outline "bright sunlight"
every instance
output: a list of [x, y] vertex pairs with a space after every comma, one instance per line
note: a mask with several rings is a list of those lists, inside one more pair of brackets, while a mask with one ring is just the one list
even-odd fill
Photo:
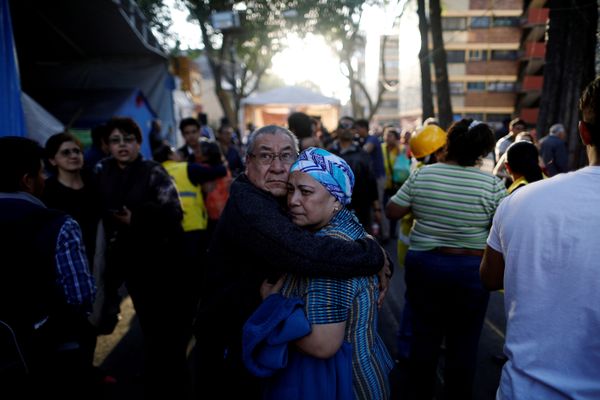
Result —
[[273, 74], [280, 76], [287, 85], [294, 85], [308, 81], [314, 83], [324, 95], [337, 98], [343, 103], [348, 102], [350, 95], [348, 81], [341, 72], [339, 59], [325, 42], [323, 37], [310, 34], [303, 39], [294, 34], [289, 34], [286, 39], [287, 48], [273, 57], [271, 70]]

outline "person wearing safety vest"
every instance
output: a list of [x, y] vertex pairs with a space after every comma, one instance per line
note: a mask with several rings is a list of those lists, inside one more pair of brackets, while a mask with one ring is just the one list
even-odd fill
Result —
[[173, 148], [165, 145], [159, 148], [154, 154], [154, 159], [161, 164], [173, 179], [179, 195], [184, 214], [182, 225], [184, 231], [182, 247], [183, 251], [182, 260], [189, 269], [189, 281], [190, 285], [185, 292], [189, 293], [188, 303], [190, 307], [190, 327], [199, 299], [199, 283], [203, 277], [204, 255], [208, 245], [207, 223], [208, 223], [207, 213], [201, 188], [201, 184], [211, 181], [226, 175], [227, 171], [225, 166], [209, 167], [193, 163], [179, 161], [179, 156]]

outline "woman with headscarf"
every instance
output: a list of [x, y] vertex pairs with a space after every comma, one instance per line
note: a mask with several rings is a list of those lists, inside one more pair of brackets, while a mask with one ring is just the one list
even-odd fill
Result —
[[[345, 398], [368, 399], [385, 399], [389, 397], [388, 375], [393, 363], [377, 330], [378, 315], [377, 302], [379, 293], [377, 275], [354, 278], [342, 279], [288, 275], [272, 290], [269, 284], [263, 285], [262, 294], [269, 302], [273, 296], [266, 296], [278, 290], [282, 282], [281, 294], [285, 298], [302, 299], [305, 313], [311, 328], [309, 334], [295, 341], [290, 352], [288, 366], [272, 378], [268, 384], [267, 398], [305, 398], [340, 399]], [[355, 240], [366, 236], [366, 232], [354, 214], [346, 206], [350, 203], [354, 181], [353, 172], [344, 160], [322, 149], [311, 147], [302, 152], [291, 168], [288, 183], [288, 207], [293, 222], [320, 235], [326, 235], [349, 240]], [[344, 362], [347, 362], [349, 377], [345, 381], [343, 376]], [[310, 368], [306, 368], [306, 359], [309, 355], [312, 360]], [[296, 382], [292, 385], [288, 384], [290, 376]], [[329, 386], [325, 389], [321, 383], [325, 380]], [[331, 375], [337, 366], [337, 373]]]
[[479, 277], [479, 267], [494, 213], [499, 203], [507, 195], [502, 180], [480, 170], [476, 164], [494, 148], [494, 136], [489, 126], [479, 121], [464, 119], [454, 123], [448, 131], [445, 157], [443, 161], [423, 167], [413, 172], [401, 188], [391, 199], [386, 210], [391, 217], [400, 218], [410, 212], [415, 216], [415, 224], [410, 234], [410, 243], [405, 262], [406, 272], [407, 298], [413, 310], [413, 332], [409, 360], [409, 398], [433, 398], [440, 345], [445, 337], [444, 393], [448, 399], [471, 399], [478, 344], [490, 294], [483, 287]]

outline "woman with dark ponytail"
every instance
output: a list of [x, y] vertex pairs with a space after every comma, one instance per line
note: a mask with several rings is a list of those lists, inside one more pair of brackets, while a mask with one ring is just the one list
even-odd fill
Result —
[[535, 145], [526, 141], [520, 141], [511, 145], [507, 151], [506, 168], [514, 181], [508, 189], [509, 194], [521, 187], [544, 178], [542, 171], [539, 165], [539, 154]]
[[494, 133], [486, 123], [469, 119], [463, 119], [452, 124], [448, 130], [443, 160], [414, 171], [386, 206], [386, 214], [393, 218], [401, 218], [411, 211], [415, 219], [405, 260], [406, 297], [413, 311], [412, 325], [413, 334], [410, 344], [408, 390], [409, 398], [433, 398], [440, 346], [445, 336], [446, 346], [444, 369], [444, 397], [451, 399], [471, 399], [477, 361], [477, 349], [490, 294], [483, 288], [479, 275], [479, 268], [495, 210], [507, 193], [504, 184], [499, 178], [478, 169], [481, 159], [494, 149]]

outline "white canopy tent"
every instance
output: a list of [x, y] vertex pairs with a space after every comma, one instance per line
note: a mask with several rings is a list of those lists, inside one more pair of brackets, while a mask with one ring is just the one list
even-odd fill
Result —
[[287, 126], [287, 116], [293, 112], [303, 112], [313, 117], [320, 116], [324, 126], [330, 130], [336, 128], [340, 113], [340, 100], [325, 96], [305, 88], [288, 86], [275, 89], [250, 96], [242, 100], [240, 110], [241, 114], [239, 120], [243, 122], [244, 126], [251, 122], [257, 127], [272, 124]]
[[64, 125], [55, 117], [46, 110], [38, 103], [25, 93], [21, 91], [21, 101], [24, 113], [27, 137], [36, 141], [42, 146], [45, 146], [46, 140], [51, 136], [57, 133], [63, 132], [65, 129]]

